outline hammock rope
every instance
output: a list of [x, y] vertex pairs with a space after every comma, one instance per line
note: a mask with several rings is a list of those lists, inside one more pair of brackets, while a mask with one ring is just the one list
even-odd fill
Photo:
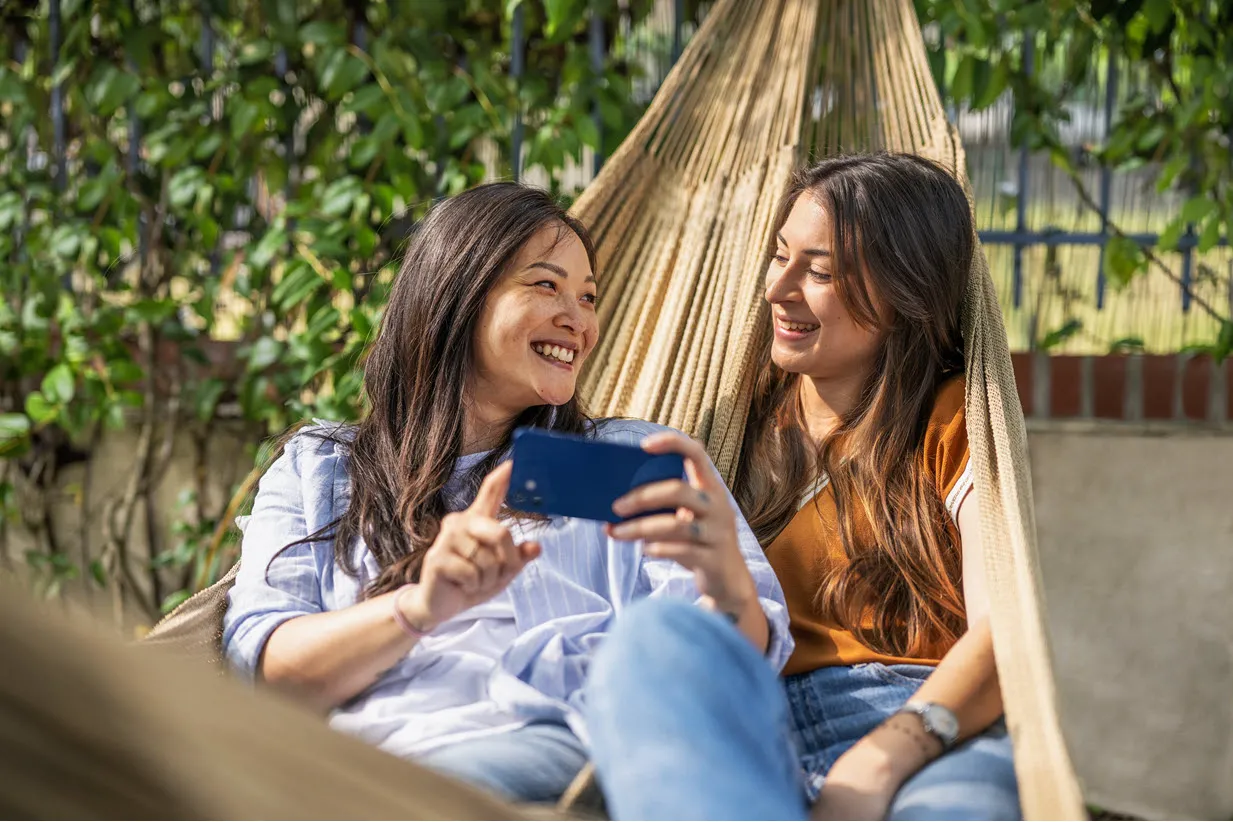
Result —
[[[854, 151], [889, 150], [929, 156], [955, 174], [969, 192], [962, 147], [941, 106], [911, 0], [718, 0], [635, 128], [574, 206], [596, 237], [602, 297], [598, 307], [604, 333], [581, 380], [582, 395], [597, 415], [629, 415], [672, 425], [701, 439], [728, 482], [735, 472], [755, 376], [754, 353], [769, 333], [769, 318], [760, 290], [775, 207], [792, 171], [807, 159]], [[982, 252], [977, 249], [962, 314], [967, 363], [969, 445], [982, 505], [982, 529], [997, 662], [1026, 818], [1082, 818], [1084, 804], [1059, 725], [1037, 550], [1025, 430], [998, 299]], [[188, 601], [157, 626], [147, 640], [203, 653], [214, 660], [232, 573]]]

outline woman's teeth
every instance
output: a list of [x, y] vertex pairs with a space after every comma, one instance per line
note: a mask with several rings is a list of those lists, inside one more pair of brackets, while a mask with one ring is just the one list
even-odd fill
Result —
[[813, 324], [794, 322], [779, 320], [779, 325], [786, 330], [796, 332], [810, 332], [820, 327], [818, 324]]
[[572, 363], [576, 353], [572, 350], [553, 345], [536, 344], [532, 346], [536, 352], [546, 357], [552, 358], [565, 363]]

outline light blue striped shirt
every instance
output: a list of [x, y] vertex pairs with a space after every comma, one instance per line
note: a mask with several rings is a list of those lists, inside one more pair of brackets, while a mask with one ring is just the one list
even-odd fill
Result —
[[[414, 756], [445, 744], [542, 720], [563, 722], [586, 740], [580, 712], [582, 689], [593, 652], [627, 604], [646, 596], [669, 596], [695, 600], [699, 596], [692, 573], [671, 561], [643, 556], [641, 544], [608, 539], [600, 522], [557, 517], [546, 522], [510, 523], [516, 541], [536, 539], [543, 551], [510, 585], [504, 597], [476, 607], [447, 624], [449, 638], [430, 636], [368, 690], [332, 713], [331, 724], [400, 756]], [[378, 572], [376, 561], [361, 541], [355, 549], [361, 578], [351, 577], [335, 564], [331, 540], [278, 550], [332, 523], [349, 503], [350, 489], [345, 445], [300, 433], [261, 480], [252, 515], [245, 524], [241, 568], [230, 597], [222, 640], [228, 657], [239, 671], [254, 677], [265, 642], [276, 627], [294, 617], [348, 607], [360, 600], [363, 588]], [[754, 535], [738, 513], [738, 536], [770, 627], [769, 664], [778, 672], [793, 650], [783, 592]], [[611, 420], [599, 423], [598, 436], [602, 440], [635, 445], [651, 433], [670, 429], [643, 421]], [[502, 653], [485, 648], [497, 636], [513, 638]], [[454, 478], [478, 462], [480, 454], [460, 459]], [[457, 653], [478, 634], [477, 653]], [[443, 707], [441, 687], [446, 687], [448, 705]]]

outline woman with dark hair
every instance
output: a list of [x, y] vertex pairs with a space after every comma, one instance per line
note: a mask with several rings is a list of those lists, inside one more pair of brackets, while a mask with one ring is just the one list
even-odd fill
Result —
[[[1020, 813], [1010, 740], [1005, 727], [990, 630], [981, 545], [980, 507], [968, 454], [960, 310], [974, 251], [974, 233], [966, 193], [946, 171], [919, 157], [883, 154], [829, 159], [797, 174], [781, 204], [764, 279], [772, 332], [763, 351], [734, 493], [785, 589], [795, 647], [779, 685], [767, 665], [723, 623], [658, 603], [631, 610], [598, 658], [587, 705], [600, 781], [618, 818], [804, 818], [808, 798], [818, 819], [1016, 819]], [[635, 751], [662, 750], [650, 766]]]
[[[592, 651], [627, 604], [643, 597], [678, 597], [724, 614], [777, 669], [792, 650], [781, 589], [750, 531], [699, 444], [660, 426], [638, 421], [587, 419], [575, 395], [576, 378], [597, 340], [595, 254], [586, 230], [545, 193], [508, 182], [475, 188], [435, 207], [413, 236], [364, 368], [367, 414], [357, 426], [317, 425], [296, 434], [263, 478], [243, 538], [242, 563], [225, 618], [224, 647], [234, 666], [329, 713], [332, 727], [517, 800], [542, 801], [557, 798], [587, 760], [579, 708]], [[657, 486], [674, 500], [675, 516], [642, 518], [636, 538], [585, 520], [520, 516], [502, 508], [509, 480], [511, 435], [517, 426], [534, 426], [683, 454], [690, 477]]]

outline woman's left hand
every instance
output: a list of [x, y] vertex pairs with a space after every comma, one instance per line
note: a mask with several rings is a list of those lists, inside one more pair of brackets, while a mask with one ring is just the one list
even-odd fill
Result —
[[[711, 598], [717, 610], [739, 615], [753, 602], [757, 603], [757, 589], [741, 551], [737, 535], [736, 514], [728, 499], [726, 487], [701, 444], [680, 434], [664, 432], [648, 437], [642, 444], [643, 449], [652, 454], [678, 453], [684, 457], [688, 480], [671, 480], [648, 484], [632, 491], [614, 503], [613, 512], [629, 521], [607, 527], [609, 536], [621, 540], [644, 540], [646, 555], [673, 560], [694, 572], [700, 593]], [[676, 512], [639, 516], [645, 513], [664, 510]]]

